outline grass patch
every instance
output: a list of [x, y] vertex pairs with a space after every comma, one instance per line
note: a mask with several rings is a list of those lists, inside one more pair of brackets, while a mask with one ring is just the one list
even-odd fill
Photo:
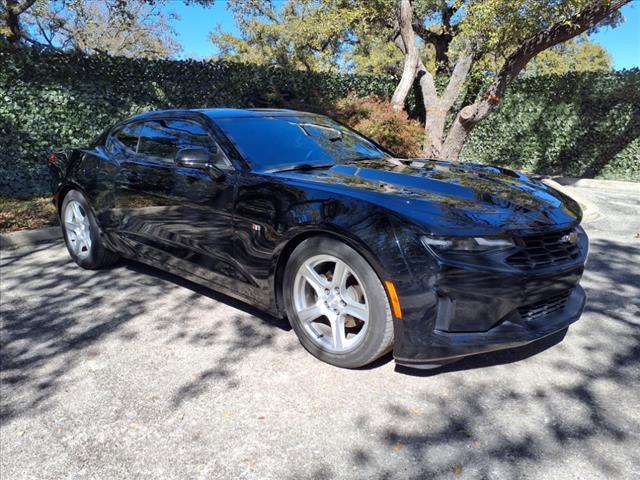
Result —
[[51, 200], [51, 197], [38, 197], [27, 199], [20, 199], [0, 196], [0, 233], [4, 233], [21, 230], [26, 230], [58, 225], [57, 214], [56, 209]]

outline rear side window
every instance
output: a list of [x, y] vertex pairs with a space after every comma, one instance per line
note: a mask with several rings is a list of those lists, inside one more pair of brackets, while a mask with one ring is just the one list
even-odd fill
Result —
[[[137, 148], [138, 140], [138, 132], [139, 125], [135, 124], [131, 124], [125, 126], [114, 134], [111, 138], [113, 140], [125, 147], [127, 149], [136, 152]], [[111, 149], [112, 145], [107, 145], [108, 148]]]

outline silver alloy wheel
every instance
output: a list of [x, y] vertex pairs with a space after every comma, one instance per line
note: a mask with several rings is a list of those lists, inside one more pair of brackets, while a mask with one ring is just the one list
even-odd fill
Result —
[[343, 261], [331, 255], [317, 255], [306, 260], [298, 270], [294, 282], [293, 303], [301, 325], [317, 345], [333, 353], [344, 353], [356, 347], [365, 336], [369, 323], [369, 306], [363, 285], [353, 270]]
[[84, 207], [78, 201], [72, 200], [66, 206], [64, 214], [64, 223], [70, 248], [77, 257], [81, 258], [85, 258], [90, 254], [92, 242], [91, 237], [90, 222]]

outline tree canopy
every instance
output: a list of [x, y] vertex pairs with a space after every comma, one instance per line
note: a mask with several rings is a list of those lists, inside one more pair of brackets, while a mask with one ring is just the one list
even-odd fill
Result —
[[281, 3], [269, 0], [229, 0], [227, 6], [233, 12], [238, 30], [242, 33], [238, 36], [222, 32], [219, 28], [211, 34], [211, 40], [220, 48], [220, 56], [237, 61], [260, 64], [270, 64], [288, 68], [311, 70], [338, 70], [348, 46], [348, 39], [351, 35], [356, 22], [362, 21], [364, 8], [355, 4], [342, 6], [332, 0], [321, 2], [310, 0], [287, 0]]
[[[90, 53], [104, 53], [123, 56], [153, 58], [172, 56], [181, 49], [171, 22], [176, 16], [172, 13], [167, 13], [163, 7], [171, 4], [165, 0], [0, 0], [0, 40], [4, 39], [10, 43], [27, 43], [44, 45], [52, 48], [64, 50], [75, 49]], [[184, 0], [184, 3], [213, 4], [215, 0]]]
[[229, 6], [236, 18], [240, 36], [215, 32], [211, 38], [220, 48], [223, 55], [236, 60], [312, 70], [352, 69], [359, 72], [390, 72], [402, 75], [391, 102], [395, 109], [403, 109], [410, 91], [418, 92], [417, 104], [424, 106], [425, 128], [424, 152], [427, 156], [456, 159], [469, 131], [496, 108], [510, 83], [538, 55], [525, 74], [555, 73], [570, 70], [605, 69], [611, 64], [605, 51], [584, 39], [572, 40], [600, 25], [616, 25], [621, 19], [619, 8], [630, 0], [372, 0], [365, 2], [358, 0], [290, 0], [280, 3], [270, 0], [230, 0]]
[[124, 5], [118, 0], [108, 0], [97, 2], [39, 1], [23, 17], [23, 27], [29, 37], [51, 47], [65, 50], [70, 49], [114, 55], [132, 57], [159, 58], [172, 56], [180, 51], [180, 45], [171, 22], [176, 15], [163, 12], [158, 5], [138, 0], [130, 0]]
[[583, 72], [612, 71], [612, 66], [611, 55], [602, 45], [592, 42], [584, 35], [576, 39], [572, 39], [541, 52], [530, 61], [523, 72], [526, 76], [545, 75], [558, 75], [570, 72]]

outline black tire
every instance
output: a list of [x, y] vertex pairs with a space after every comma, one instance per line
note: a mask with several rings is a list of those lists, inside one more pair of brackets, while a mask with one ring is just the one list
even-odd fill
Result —
[[[325, 362], [343, 368], [357, 368], [367, 365], [391, 350], [393, 341], [393, 320], [387, 295], [381, 282], [373, 268], [359, 253], [349, 246], [337, 240], [325, 237], [312, 237], [302, 242], [292, 253], [288, 261], [283, 281], [283, 294], [288, 318], [301, 343], [312, 355]], [[344, 262], [359, 279], [369, 304], [369, 325], [358, 344], [347, 352], [336, 353], [322, 347], [303, 326], [298, 316], [293, 298], [296, 275], [302, 265], [308, 260], [317, 255], [330, 255]]]
[[[97, 269], [109, 266], [115, 263], [119, 260], [119, 256], [115, 253], [105, 248], [102, 241], [99, 227], [91, 208], [82, 193], [76, 190], [71, 190], [65, 195], [60, 212], [60, 217], [64, 240], [68, 251], [73, 260], [81, 267], [87, 269]], [[89, 233], [91, 241], [91, 246], [80, 255], [75, 252], [70, 239], [70, 235], [65, 224], [65, 213], [71, 202], [79, 202], [82, 214], [85, 215], [89, 223]]]

